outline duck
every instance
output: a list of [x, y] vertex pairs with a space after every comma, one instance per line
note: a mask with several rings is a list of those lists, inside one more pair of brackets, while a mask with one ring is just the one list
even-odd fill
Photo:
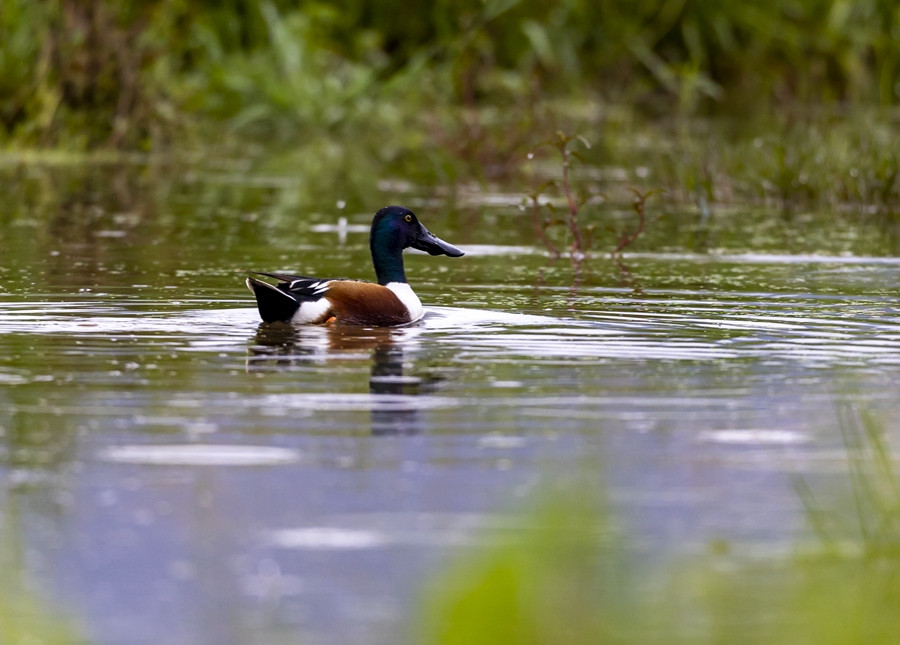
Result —
[[255, 297], [259, 313], [264, 323], [286, 323], [310, 325], [334, 324], [379, 327], [399, 326], [416, 322], [424, 316], [424, 309], [418, 297], [407, 282], [402, 254], [403, 250], [410, 247], [432, 255], [463, 256], [464, 252], [455, 246], [440, 239], [428, 230], [411, 210], [401, 206], [388, 206], [378, 210], [373, 219], [370, 232], [370, 249], [377, 283], [346, 279], [326, 279], [272, 272], [254, 272], [254, 275], [275, 279], [276, 285], [252, 276], [247, 277], [246, 284]]

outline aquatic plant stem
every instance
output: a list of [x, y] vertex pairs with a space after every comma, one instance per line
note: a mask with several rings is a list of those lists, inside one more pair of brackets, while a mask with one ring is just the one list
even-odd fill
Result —
[[[583, 233], [578, 220], [579, 208], [586, 201], [582, 199], [580, 204], [571, 186], [570, 171], [570, 161], [573, 156], [582, 159], [576, 151], [570, 151], [567, 146], [575, 138], [558, 130], [556, 139], [552, 139], [541, 144], [555, 146], [560, 152], [562, 168], [562, 183], [550, 179], [530, 196], [533, 213], [534, 225], [539, 238], [551, 252], [556, 260], [561, 254], [559, 250], [549, 239], [546, 234], [546, 228], [557, 224], [568, 227], [572, 235], [572, 240], [569, 256], [576, 279], [580, 279], [581, 261], [587, 257], [587, 251], [593, 241], [594, 226], [589, 226]], [[539, 197], [547, 187], [552, 185], [561, 189], [565, 196], [568, 212], [564, 218], [554, 220], [541, 219]], [[589, 148], [589, 143], [581, 136], [576, 137]], [[546, 207], [555, 212], [555, 207], [549, 200]], [[533, 158], [534, 152], [528, 154], [529, 159]]]
[[618, 244], [611, 254], [614, 257], [618, 256], [622, 250], [633, 242], [644, 232], [646, 223], [646, 200], [653, 192], [641, 193], [634, 189], [631, 189], [634, 193], [636, 197], [632, 205], [639, 219], [637, 228], [631, 234], [624, 233]]
[[573, 253], [583, 254], [585, 250], [583, 243], [583, 238], [578, 223], [578, 205], [572, 193], [569, 176], [569, 160], [570, 156], [567, 147], [569, 138], [561, 136], [558, 146], [562, 157], [562, 167], [563, 179], [562, 186], [569, 208], [568, 224], [573, 236], [573, 242], [572, 249]]
[[550, 240], [546, 233], [547, 220], [541, 220], [540, 211], [539, 194], [535, 194], [531, 196], [535, 229], [538, 236], [553, 256], [554, 260], [558, 259], [561, 255], [559, 250]]

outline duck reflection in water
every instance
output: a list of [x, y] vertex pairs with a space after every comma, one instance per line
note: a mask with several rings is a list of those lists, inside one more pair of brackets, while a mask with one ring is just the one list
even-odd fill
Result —
[[373, 435], [419, 434], [426, 426], [420, 408], [407, 397], [433, 391], [437, 380], [420, 378], [405, 373], [405, 362], [420, 331], [414, 327], [398, 328], [370, 328], [346, 326], [295, 326], [280, 323], [264, 324], [260, 325], [249, 349], [246, 364], [248, 372], [288, 371], [292, 369], [307, 370], [313, 365], [338, 360], [371, 360], [369, 392], [373, 396], [371, 408], [371, 431]]

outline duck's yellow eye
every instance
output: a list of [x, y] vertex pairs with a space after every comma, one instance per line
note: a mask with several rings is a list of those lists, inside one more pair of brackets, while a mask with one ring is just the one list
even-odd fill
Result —
[[412, 220], [412, 216], [411, 214], [407, 214], [405, 217], [406, 222], [411, 222]]

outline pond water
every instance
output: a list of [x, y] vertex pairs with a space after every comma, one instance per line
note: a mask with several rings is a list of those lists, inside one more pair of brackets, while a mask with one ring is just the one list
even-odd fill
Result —
[[[479, 544], [488, 529], [516, 532], [516, 510], [559, 481], [597, 473], [604, 489], [583, 492], [608, 498], [630, 549], [647, 560], [706, 554], [713, 543], [753, 557], [779, 557], [790, 550], [807, 522], [791, 481], [799, 474], [818, 482], [847, 469], [840, 419], [863, 409], [896, 428], [900, 374], [900, 259], [887, 255], [892, 243], [876, 223], [827, 213], [788, 214], [763, 208], [714, 208], [711, 218], [688, 207], [669, 207], [618, 266], [605, 257], [587, 259], [576, 278], [567, 260], [552, 261], [533, 241], [530, 219], [514, 203], [472, 189], [465, 199], [399, 182], [372, 182], [367, 192], [297, 198], [297, 186], [288, 178], [177, 171], [158, 176], [141, 164], [116, 168], [8, 163], [0, 181], [0, 429], [0, 512], [17, 564], [43, 599], [67, 613], [93, 644], [406, 643], [407, 627], [424, 585], [458, 548]], [[422, 322], [400, 329], [262, 327], [243, 278], [249, 270], [287, 270], [326, 277], [372, 278], [366, 229], [373, 211], [388, 203], [409, 204], [432, 231], [468, 252], [460, 259], [407, 255], [407, 275], [428, 310]], [[627, 206], [610, 216], [627, 223]]]

